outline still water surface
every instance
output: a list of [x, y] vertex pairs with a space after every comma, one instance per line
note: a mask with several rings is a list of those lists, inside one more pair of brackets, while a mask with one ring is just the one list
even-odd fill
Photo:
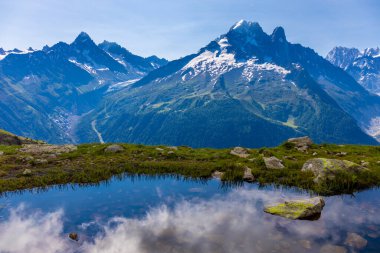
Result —
[[[254, 184], [247, 184], [224, 188], [218, 180], [200, 181], [191, 181], [170, 177], [149, 178], [145, 177], [126, 177], [121, 180], [115, 178], [106, 184], [82, 187], [77, 186], [60, 188], [54, 187], [42, 192], [30, 191], [0, 197], [0, 252], [16, 253], [90, 252], [160, 253], [173, 252], [183, 253], [192, 252], [239, 253], [282, 252], [380, 252], [380, 189], [375, 189], [366, 191], [350, 196], [337, 196], [325, 198], [326, 204], [320, 219], [316, 221], [293, 221], [263, 213], [264, 205], [289, 199], [310, 197], [307, 193], [291, 189], [267, 187], [263, 189]], [[365, 239], [353, 242], [347, 239], [348, 233], [354, 233]], [[67, 238], [70, 232], [79, 233], [79, 241], [75, 242]]]

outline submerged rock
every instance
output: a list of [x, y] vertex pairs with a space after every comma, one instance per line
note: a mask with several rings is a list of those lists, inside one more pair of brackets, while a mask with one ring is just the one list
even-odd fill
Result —
[[22, 146], [22, 148], [18, 151], [25, 153], [37, 155], [42, 154], [57, 154], [68, 153], [77, 150], [77, 147], [74, 145], [59, 145], [39, 144], [26, 144]]
[[243, 158], [247, 158], [249, 155], [249, 153], [247, 149], [240, 147], [235, 147], [234, 149], [230, 151], [230, 154]]
[[287, 140], [288, 143], [290, 143], [294, 144], [296, 149], [302, 152], [306, 152], [311, 146], [313, 143], [313, 142], [309, 137], [305, 136], [306, 137], [292, 138]]
[[348, 246], [352, 247], [356, 249], [361, 249], [365, 248], [367, 244], [367, 240], [365, 239], [361, 236], [355, 233], [348, 233], [347, 237], [345, 241], [345, 244]]
[[272, 205], [265, 207], [264, 211], [271, 214], [281, 216], [290, 219], [315, 219], [319, 217], [325, 204], [323, 198], [319, 197], [314, 198], [289, 201]]
[[248, 182], [252, 182], [254, 181], [254, 177], [250, 168], [248, 167], [246, 167], [244, 171], [243, 180]]
[[314, 181], [319, 182], [326, 179], [334, 179], [336, 174], [340, 172], [344, 172], [357, 173], [365, 169], [361, 166], [357, 164], [350, 161], [344, 160], [333, 159], [319, 158], [315, 158], [307, 161], [303, 166], [302, 171], [309, 171], [313, 172], [314, 176], [315, 176]]
[[322, 246], [320, 250], [320, 253], [347, 253], [347, 249], [341, 246], [333, 245], [329, 244], [325, 244], [327, 245]]
[[279, 159], [273, 156], [268, 158], [266, 157], [263, 158], [266, 166], [269, 169], [281, 169], [285, 168], [283, 164], [282, 165], [282, 160]]
[[111, 145], [104, 149], [106, 150], [103, 150], [107, 153], [118, 153], [124, 151], [124, 148], [122, 146], [114, 144], [115, 145]]

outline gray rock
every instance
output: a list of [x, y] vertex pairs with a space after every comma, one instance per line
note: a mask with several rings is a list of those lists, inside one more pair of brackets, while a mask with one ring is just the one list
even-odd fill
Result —
[[23, 175], [26, 176], [28, 176], [32, 174], [32, 171], [30, 169], [26, 169], [23, 171]]
[[164, 149], [160, 148], [156, 148], [156, 150], [160, 152], [164, 152]]
[[240, 147], [235, 147], [234, 149], [230, 151], [230, 154], [243, 158], [247, 158], [250, 155], [247, 149]]
[[253, 182], [255, 180], [251, 170], [249, 167], [245, 167], [243, 178], [243, 180], [249, 182]]
[[224, 174], [224, 172], [216, 171], [212, 173], [212, 177], [218, 179], [222, 179], [222, 178]]
[[345, 245], [352, 247], [356, 249], [362, 249], [366, 247], [368, 242], [367, 241], [366, 239], [365, 239], [361, 236], [355, 233], [348, 233], [347, 237], [345, 241]]
[[19, 151], [24, 153], [36, 155], [45, 154], [55, 154], [68, 153], [77, 150], [77, 147], [74, 145], [59, 145], [39, 144], [26, 144], [22, 146], [22, 147]]
[[361, 171], [365, 168], [355, 163], [345, 160], [332, 159], [320, 158], [315, 158], [307, 161], [303, 166], [302, 171], [312, 171], [315, 177], [313, 182], [319, 182], [326, 179], [334, 179], [336, 174], [340, 172], [344, 171], [352, 173], [357, 173]]
[[305, 136], [306, 137], [292, 138], [287, 140], [288, 143], [292, 143], [294, 144], [296, 149], [302, 152], [306, 152], [311, 146], [313, 143], [313, 142], [309, 137]]
[[273, 156], [268, 158], [266, 157], [263, 158], [266, 166], [269, 169], [281, 169], [285, 168], [283, 164], [282, 165], [282, 160], [279, 159]]
[[174, 146], [171, 146], [167, 147], [168, 149], [175, 150], [175, 151], [178, 150], [178, 147]]
[[334, 245], [328, 244], [323, 246], [322, 246], [320, 250], [320, 253], [347, 253], [347, 249], [341, 246]]
[[2, 151], [0, 151], [0, 156], [3, 156], [4, 154], [4, 152]]
[[34, 162], [36, 164], [47, 164], [48, 162], [48, 160], [44, 159], [35, 159]]
[[107, 153], [118, 153], [124, 151], [124, 148], [122, 146], [114, 144], [115, 145], [111, 145], [104, 149], [106, 150], [103, 150]]
[[319, 218], [325, 204], [323, 198], [319, 197], [313, 197], [315, 198], [287, 201], [283, 203], [279, 203], [265, 207], [264, 211], [271, 214], [281, 216], [290, 219], [312, 219]]

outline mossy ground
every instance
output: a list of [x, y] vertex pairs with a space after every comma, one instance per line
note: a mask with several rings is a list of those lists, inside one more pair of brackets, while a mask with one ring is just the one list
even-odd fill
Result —
[[[252, 173], [257, 183], [264, 185], [269, 184], [293, 186], [312, 191], [325, 195], [344, 193], [351, 193], [363, 189], [379, 186], [380, 182], [380, 147], [348, 145], [341, 146], [337, 145], [313, 145], [307, 153], [297, 151], [293, 146], [288, 143], [275, 148], [249, 149], [249, 158], [240, 158], [230, 154], [230, 149], [194, 149], [187, 147], [178, 147], [177, 150], [162, 146], [149, 146], [126, 144], [120, 144], [125, 148], [123, 152], [110, 154], [103, 152], [108, 144], [89, 144], [79, 145], [76, 151], [60, 155], [54, 158], [34, 156], [34, 160], [30, 160], [30, 155], [18, 151], [19, 146], [0, 146], [0, 151], [4, 151], [4, 155], [0, 157], [0, 192], [12, 191], [37, 187], [43, 187], [71, 183], [85, 184], [98, 182], [109, 179], [113, 176], [128, 173], [136, 175], [144, 174], [149, 175], [179, 175], [186, 178], [203, 179], [210, 178], [214, 171], [226, 172], [223, 177], [224, 182], [242, 182], [243, 173], [246, 166], [252, 169]], [[316, 158], [331, 158], [348, 160], [359, 164], [363, 161], [368, 163], [368, 170], [356, 175], [342, 172], [335, 179], [318, 184], [313, 182], [313, 174], [309, 172], [302, 172], [301, 168], [306, 160]], [[278, 170], [266, 169], [263, 159], [264, 157], [275, 156], [283, 161], [286, 169]], [[32, 175], [23, 175], [24, 169], [32, 169]], [[47, 163], [39, 163], [35, 161], [41, 158], [48, 159]], [[348, 155], [341, 156], [340, 152], [346, 152]], [[318, 154], [313, 156], [314, 151]]]

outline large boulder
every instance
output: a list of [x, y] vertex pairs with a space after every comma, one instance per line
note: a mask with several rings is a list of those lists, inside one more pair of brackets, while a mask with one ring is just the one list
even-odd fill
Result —
[[345, 160], [333, 159], [319, 158], [315, 158], [307, 161], [303, 166], [302, 171], [310, 171], [314, 174], [315, 178], [314, 177], [314, 182], [319, 182], [328, 179], [333, 180], [337, 173], [344, 172], [357, 173], [365, 169], [365, 168], [357, 164], [350, 161]]
[[292, 138], [287, 140], [288, 143], [290, 143], [294, 144], [296, 149], [302, 152], [306, 152], [311, 146], [313, 143], [313, 142], [309, 137], [305, 136], [306, 137]]
[[114, 144], [116, 145], [111, 145], [104, 149], [106, 150], [103, 150], [107, 153], [118, 153], [124, 151], [124, 148], [122, 146], [118, 145]]
[[235, 147], [234, 149], [230, 151], [230, 154], [243, 158], [247, 158], [250, 155], [247, 149], [240, 147]]
[[282, 164], [282, 160], [279, 159], [273, 156], [268, 158], [266, 157], [263, 158], [263, 159], [267, 168], [270, 169], [282, 169], [286, 167]]
[[25, 153], [34, 155], [49, 154], [57, 154], [68, 153], [77, 150], [77, 146], [73, 145], [59, 145], [39, 144], [26, 144], [22, 146], [22, 148], [18, 151]]
[[290, 219], [314, 219], [319, 218], [323, 208], [325, 205], [323, 198], [319, 197], [314, 197], [314, 198], [289, 201], [283, 203], [279, 203], [265, 207], [264, 211], [271, 214], [281, 216]]

